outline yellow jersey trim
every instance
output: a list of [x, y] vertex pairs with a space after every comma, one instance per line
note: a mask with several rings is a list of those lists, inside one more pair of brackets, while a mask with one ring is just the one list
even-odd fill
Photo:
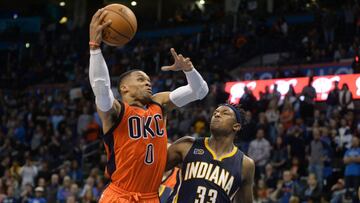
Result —
[[181, 170], [179, 170], [177, 176], [178, 174], [179, 180], [180, 182], [178, 187], [177, 190], [176, 194], [172, 202], [175, 203], [177, 203], [178, 199], [179, 191], [182, 183], [182, 179]]
[[165, 190], [166, 188], [166, 186], [164, 185], [160, 185], [159, 192], [159, 196], [161, 196]]
[[222, 161], [223, 159], [231, 157], [235, 155], [238, 149], [235, 145], [233, 149], [230, 153], [229, 153], [219, 157], [217, 157], [216, 153], [211, 149], [208, 142], [209, 142], [209, 138], [205, 138], [205, 146], [207, 149], [211, 154], [214, 160]]

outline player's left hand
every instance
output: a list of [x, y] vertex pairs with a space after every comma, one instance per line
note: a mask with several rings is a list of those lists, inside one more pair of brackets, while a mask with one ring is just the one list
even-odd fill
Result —
[[193, 65], [189, 58], [185, 58], [184, 56], [180, 54], [178, 55], [175, 50], [176, 49], [172, 48], [170, 50], [172, 55], [174, 59], [174, 64], [170, 66], [164, 66], [160, 69], [163, 71], [177, 71], [181, 70], [186, 71], [190, 71], [193, 69]]

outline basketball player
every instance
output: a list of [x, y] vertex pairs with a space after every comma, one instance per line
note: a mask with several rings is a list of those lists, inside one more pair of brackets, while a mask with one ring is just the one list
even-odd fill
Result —
[[163, 92], [152, 96], [151, 83], [149, 76], [144, 72], [137, 70], [128, 71], [120, 76], [119, 89], [122, 101], [115, 100], [110, 85], [110, 79], [106, 63], [101, 53], [100, 46], [102, 39], [102, 30], [112, 22], [101, 23], [108, 12], [100, 9], [93, 17], [90, 26], [90, 61], [89, 74], [91, 86], [94, 93], [98, 112], [101, 119], [104, 134], [103, 138], [108, 160], [105, 172], [111, 182], [100, 197], [99, 203], [146, 202], [159, 202], [158, 190], [162, 179], [166, 163], [167, 146], [166, 121], [165, 112], [177, 107], [181, 107], [193, 101], [204, 98], [209, 90], [207, 84], [193, 66], [189, 58], [185, 58], [181, 55], [176, 54], [175, 49], [170, 50], [176, 62], [171, 66], [163, 67], [163, 70], [184, 71], [187, 79], [188, 85], [180, 87], [171, 92]]
[[253, 194], [254, 164], [253, 160], [243, 154], [233, 143], [236, 134], [241, 128], [244, 122], [244, 115], [240, 109], [229, 104], [221, 104], [214, 112], [212, 116], [210, 126], [211, 134], [211, 138], [201, 138], [195, 139], [191, 137], [185, 137], [180, 139], [168, 148], [167, 169], [170, 169], [178, 164], [182, 164], [181, 172], [178, 176], [177, 183], [172, 194], [167, 202], [173, 202], [184, 203], [193, 202], [200, 203], [209, 202], [213, 203], [236, 202], [252, 203], [253, 199]]

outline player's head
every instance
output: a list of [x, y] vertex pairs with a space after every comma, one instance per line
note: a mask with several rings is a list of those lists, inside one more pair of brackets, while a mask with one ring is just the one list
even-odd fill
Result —
[[245, 122], [245, 111], [238, 106], [226, 103], [224, 104], [219, 105], [217, 109], [215, 109], [211, 118], [210, 129], [212, 133], [213, 136], [232, 135], [236, 135], [237, 132], [239, 132], [242, 126]]
[[131, 70], [124, 73], [120, 76], [119, 87], [119, 92], [122, 97], [126, 95], [137, 100], [139, 100], [143, 102], [147, 102], [151, 100], [152, 92], [151, 86], [151, 82], [149, 76], [144, 72], [140, 70], [136, 69], [132, 70]]

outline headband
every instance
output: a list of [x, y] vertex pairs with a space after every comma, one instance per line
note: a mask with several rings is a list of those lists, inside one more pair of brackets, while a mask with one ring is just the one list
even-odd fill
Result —
[[233, 110], [233, 113], [234, 111], [236, 117], [236, 121], [241, 124], [242, 122], [241, 114], [239, 110], [233, 106], [229, 104], [225, 103], [218, 106], [224, 106], [228, 107]]

